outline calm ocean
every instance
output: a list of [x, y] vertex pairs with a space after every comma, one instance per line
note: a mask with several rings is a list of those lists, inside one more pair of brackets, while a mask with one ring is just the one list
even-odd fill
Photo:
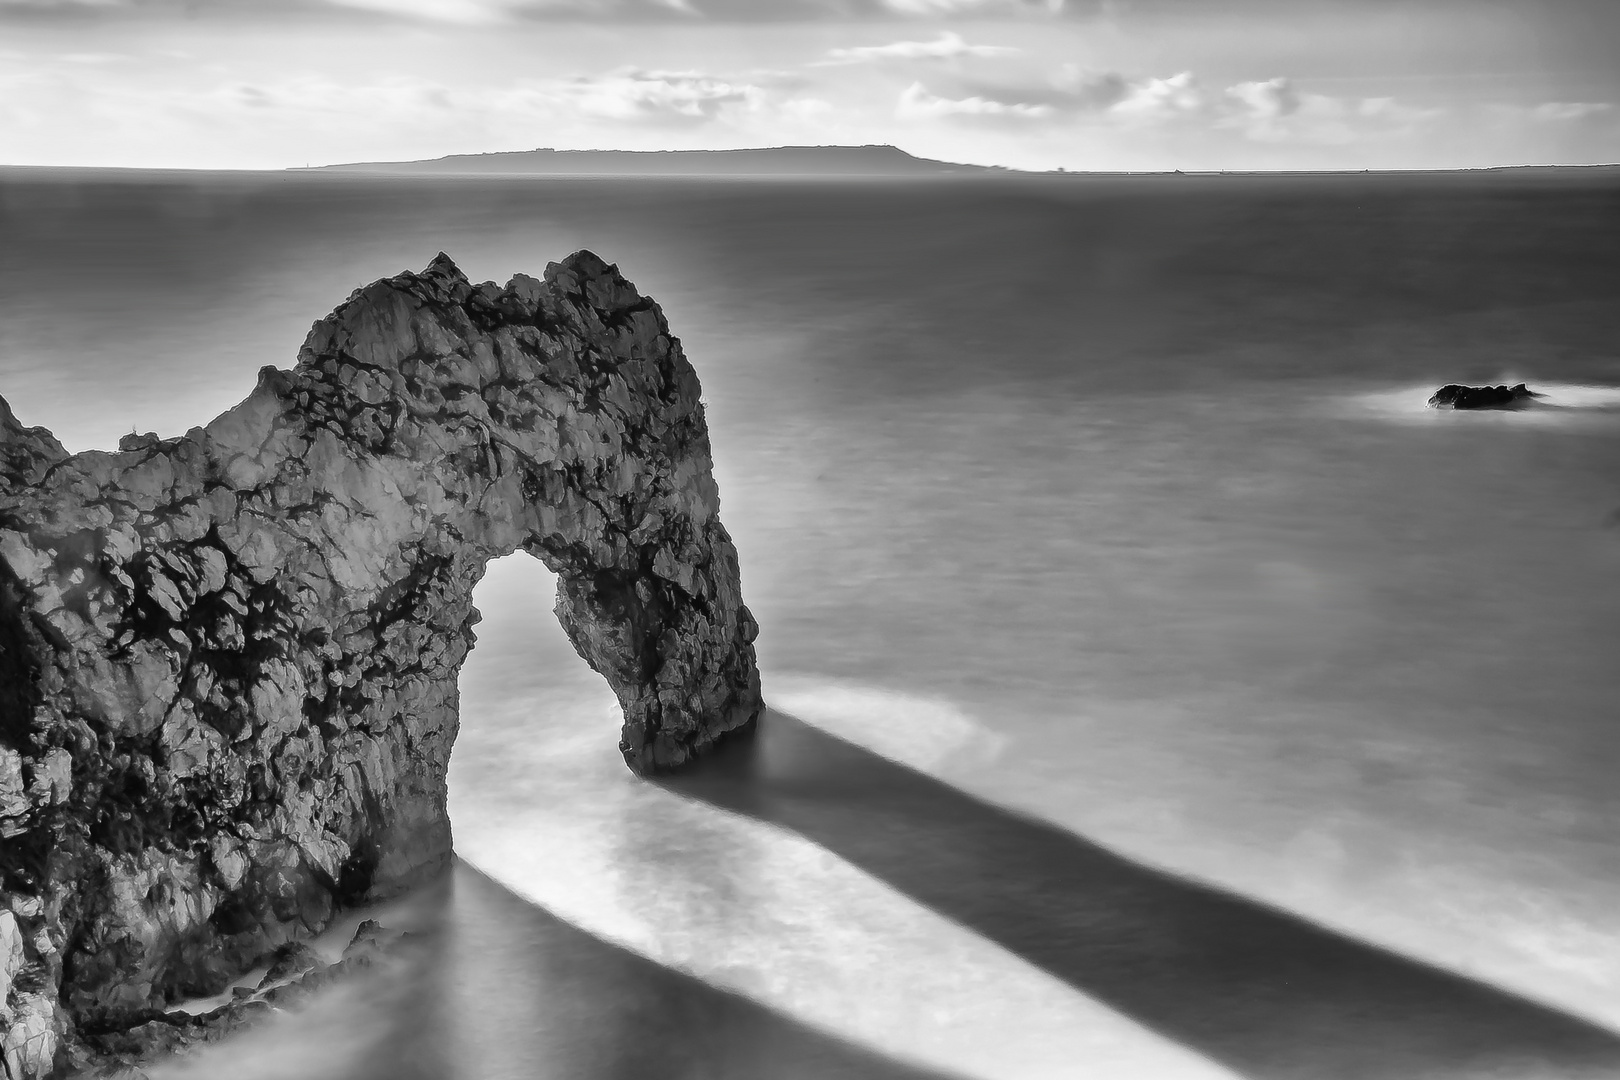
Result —
[[[737, 540], [771, 714], [752, 755], [661, 785], [636, 780], [618, 760], [614, 698], [568, 647], [552, 616], [550, 575], [523, 555], [493, 565], [479, 591], [479, 644], [462, 674], [463, 716], [451, 777], [457, 880], [395, 913], [433, 943], [411, 966], [160, 1074], [167, 1077], [679, 1078], [878, 1077], [1069, 1078], [1614, 1076], [1620, 1066], [1620, 538], [1620, 171], [1578, 170], [1452, 175], [1021, 177], [906, 182], [391, 178], [0, 170], [0, 390], [24, 423], [50, 426], [70, 448], [109, 447], [131, 429], [176, 435], [239, 401], [262, 365], [290, 366], [307, 327], [360, 285], [449, 253], [475, 280], [507, 278], [589, 246], [660, 302], [704, 384], [725, 522]], [[1526, 380], [1548, 404], [1522, 413], [1438, 413], [1423, 406], [1437, 385]]]

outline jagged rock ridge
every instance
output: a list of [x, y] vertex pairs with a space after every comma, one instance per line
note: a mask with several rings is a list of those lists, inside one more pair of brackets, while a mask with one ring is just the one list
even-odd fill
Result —
[[244, 403], [178, 439], [126, 436], [117, 452], [68, 453], [44, 428], [23, 428], [0, 400], [0, 1025], [9, 1080], [40, 1075], [72, 1053], [74, 1024], [114, 1025], [183, 994], [214, 993], [268, 952], [323, 927], [339, 906], [392, 893], [443, 868], [451, 850], [444, 777], [458, 722], [457, 672], [473, 641], [472, 590], [489, 559], [525, 549], [559, 575], [556, 613], [581, 656], [610, 682], [625, 712], [620, 750], [638, 772], [673, 766], [759, 715], [756, 624], [741, 600], [736, 552], [721, 522], [698, 380], [658, 307], [594, 255], [582, 251], [535, 278], [474, 285], [442, 254], [426, 270], [366, 286], [310, 331], [293, 371], [265, 368]]

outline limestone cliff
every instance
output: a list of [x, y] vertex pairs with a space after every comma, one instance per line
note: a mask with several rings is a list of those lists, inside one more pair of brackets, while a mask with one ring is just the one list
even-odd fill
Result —
[[457, 672], [473, 642], [471, 593], [488, 560], [523, 548], [559, 575], [556, 612], [580, 655], [612, 685], [625, 712], [620, 750], [638, 772], [674, 766], [760, 711], [754, 621], [741, 600], [736, 552], [721, 522], [698, 380], [658, 307], [595, 256], [582, 251], [535, 278], [474, 285], [442, 254], [426, 270], [366, 286], [312, 329], [291, 372], [267, 367], [243, 404], [178, 439], [126, 436], [117, 451], [70, 454], [44, 429], [22, 427], [0, 401], [0, 1020], [6, 1075], [30, 1079], [64, 1063], [76, 1031], [116, 1025], [180, 995], [215, 992], [270, 950], [324, 926], [338, 907], [398, 890], [444, 866], [451, 847], [444, 778], [458, 722]]

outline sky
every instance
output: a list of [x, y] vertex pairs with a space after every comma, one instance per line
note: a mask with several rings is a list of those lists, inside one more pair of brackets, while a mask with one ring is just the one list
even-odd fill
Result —
[[1114, 170], [1444, 168], [1620, 160], [1620, 0], [555, 0], [0, 0], [0, 164], [255, 169], [529, 149], [667, 149], [887, 143], [925, 157], [1025, 169]]

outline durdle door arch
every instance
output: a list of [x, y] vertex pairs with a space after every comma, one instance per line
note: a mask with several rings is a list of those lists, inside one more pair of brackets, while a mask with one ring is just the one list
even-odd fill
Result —
[[523, 548], [558, 574], [557, 614], [579, 654], [612, 685], [625, 712], [620, 747], [629, 766], [643, 773], [677, 765], [761, 712], [754, 620], [741, 600], [737, 556], [721, 520], [697, 378], [659, 309], [593, 253], [580, 252], [534, 277], [474, 286], [444, 254], [425, 269], [368, 285], [312, 329], [291, 372], [268, 367], [242, 404], [178, 439], [126, 436], [117, 451], [68, 454], [46, 429], [22, 427], [0, 400], [0, 1029], [8, 1080], [44, 1076], [73, 1057], [77, 1026], [117, 1024], [184, 994], [216, 992], [273, 948], [322, 928], [340, 906], [393, 893], [441, 869], [451, 852], [444, 777], [458, 722], [457, 672], [473, 641], [472, 591], [489, 560]]

